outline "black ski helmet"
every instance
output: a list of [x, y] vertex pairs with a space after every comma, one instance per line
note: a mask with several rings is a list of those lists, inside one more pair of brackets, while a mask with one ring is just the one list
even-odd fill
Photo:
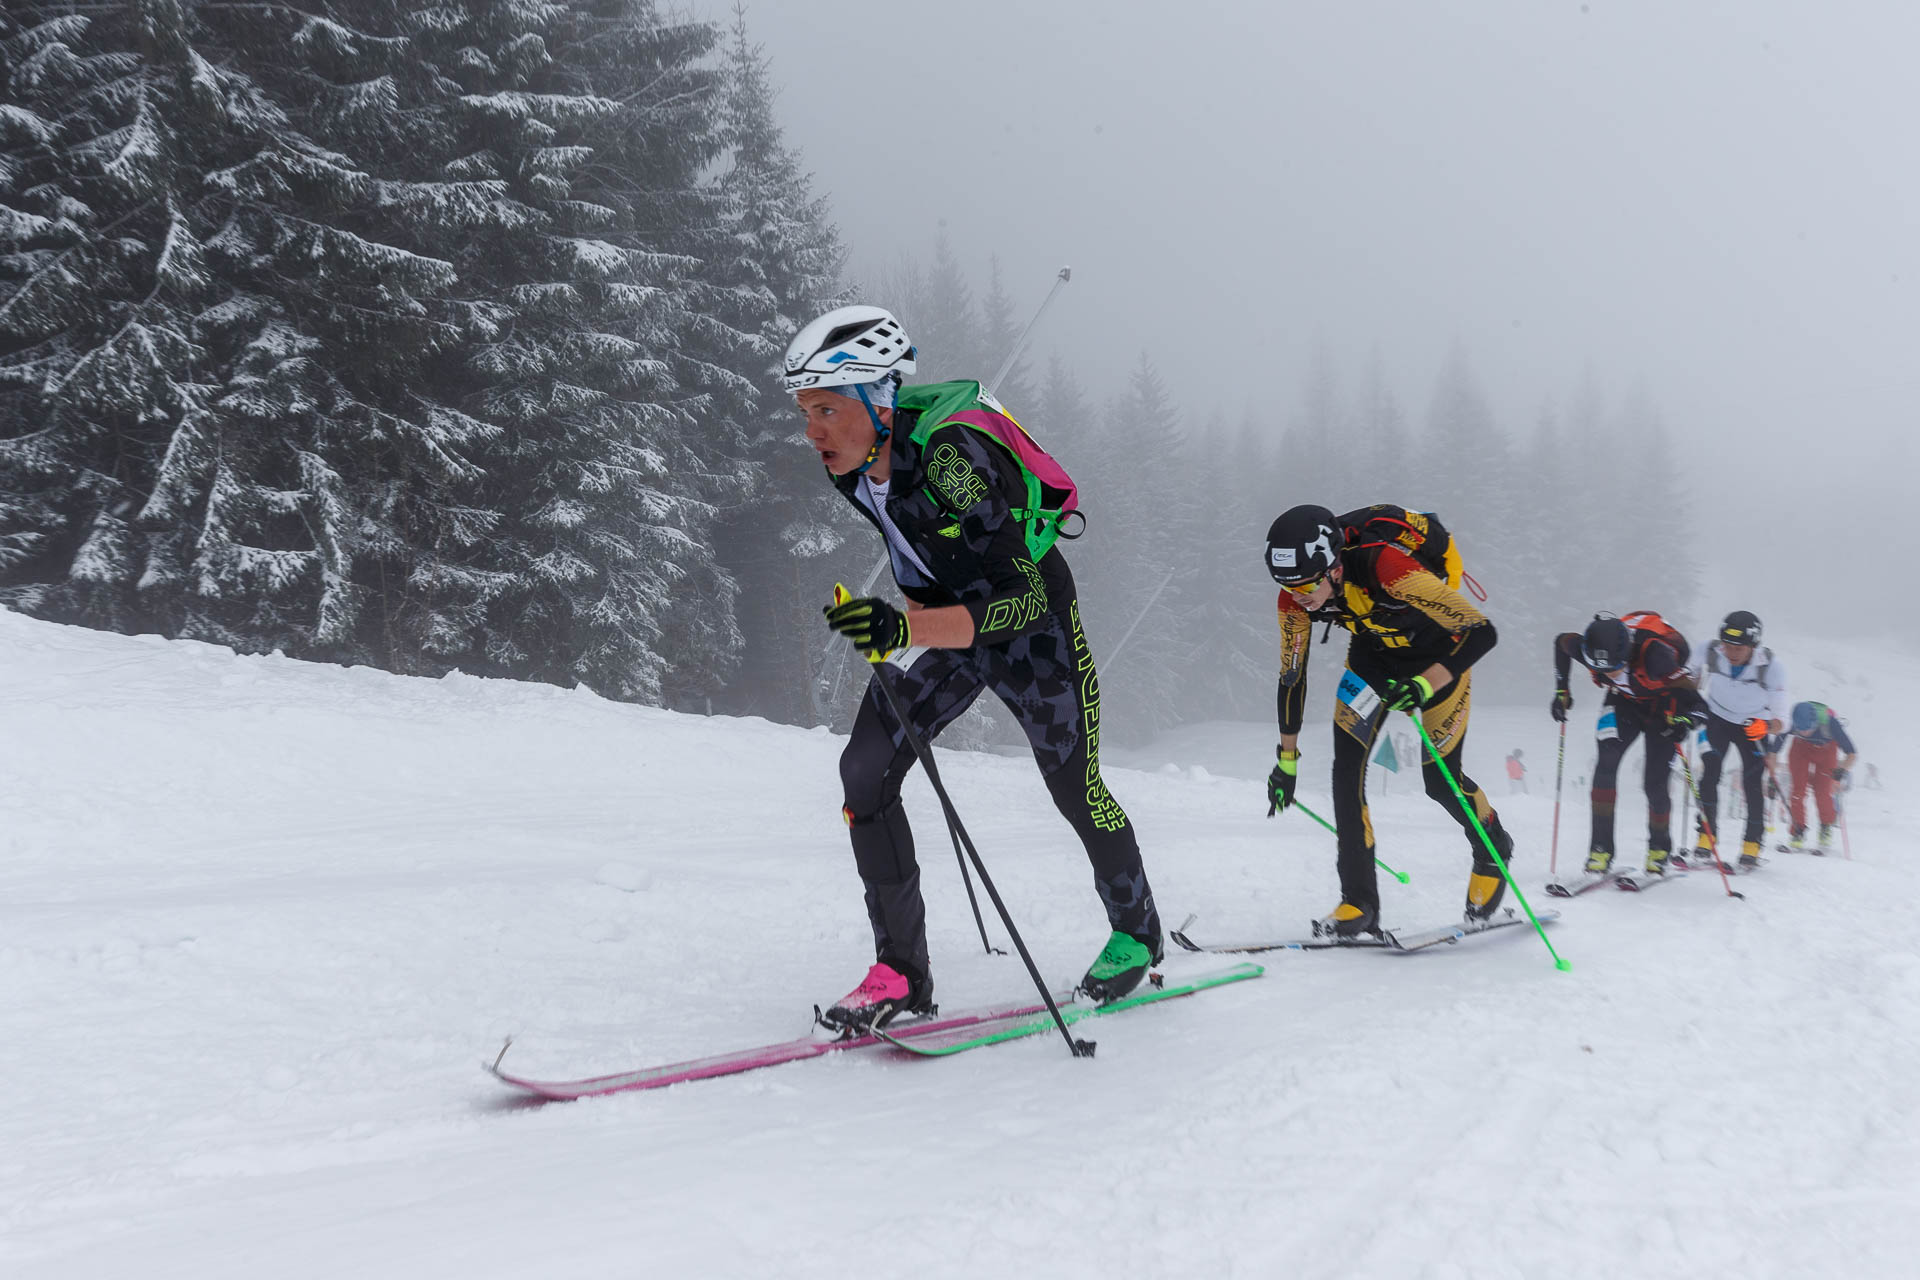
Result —
[[1584, 665], [1597, 672], [1614, 672], [1624, 667], [1628, 661], [1631, 638], [1629, 630], [1623, 621], [1614, 615], [1602, 613], [1596, 615], [1586, 628], [1581, 645], [1581, 660]]
[[1723, 643], [1739, 645], [1759, 645], [1762, 634], [1762, 624], [1756, 615], [1747, 610], [1736, 610], [1726, 615], [1719, 632], [1719, 638]]
[[1299, 585], [1321, 578], [1334, 567], [1344, 546], [1344, 536], [1332, 512], [1321, 506], [1299, 504], [1275, 519], [1269, 529], [1265, 560], [1271, 576], [1281, 585]]

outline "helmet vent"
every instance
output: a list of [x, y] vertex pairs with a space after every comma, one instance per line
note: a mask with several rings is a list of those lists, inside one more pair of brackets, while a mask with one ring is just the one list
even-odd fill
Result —
[[873, 328], [878, 322], [871, 320], [863, 320], [838, 327], [829, 333], [821, 342], [822, 349], [842, 345]]

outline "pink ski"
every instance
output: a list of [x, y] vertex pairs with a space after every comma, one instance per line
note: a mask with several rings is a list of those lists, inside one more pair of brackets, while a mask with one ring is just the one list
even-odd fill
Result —
[[[811, 1037], [629, 1072], [565, 1081], [543, 1081], [526, 1078], [501, 1068], [507, 1048], [486, 1068], [503, 1083], [550, 1100], [569, 1100], [628, 1091], [660, 1088], [683, 1082], [718, 1077], [849, 1050], [867, 1048], [887, 1043], [879, 1037], [869, 1035], [840, 1040], [819, 1040]], [[995, 1006], [907, 1023], [897, 1023], [887, 1032], [892, 1040], [900, 1041], [952, 1031], [992, 1021], [1044, 1013], [1045, 1006], [1036, 1002]], [[1061, 1005], [1070, 1002], [1071, 996], [1055, 997]]]

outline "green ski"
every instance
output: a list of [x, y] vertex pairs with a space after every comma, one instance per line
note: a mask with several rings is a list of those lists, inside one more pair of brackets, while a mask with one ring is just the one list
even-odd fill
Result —
[[[880, 1028], [873, 1033], [893, 1047], [921, 1056], [937, 1057], [1044, 1033], [1056, 1026], [1051, 1016], [1025, 1014], [953, 1030], [946, 1038], [938, 1035], [899, 1040]], [[1265, 969], [1258, 964], [1243, 963], [1224, 970], [1199, 976], [1177, 985], [1162, 985], [1103, 1005], [1061, 1004], [1059, 1013], [1068, 1024], [1148, 1004], [1188, 996], [1207, 989], [1261, 976]]]

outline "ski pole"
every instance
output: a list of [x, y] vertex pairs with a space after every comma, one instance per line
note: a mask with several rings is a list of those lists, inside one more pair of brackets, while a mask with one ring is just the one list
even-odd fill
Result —
[[[1690, 829], [1691, 814], [1691, 792], [1686, 792], [1682, 798], [1682, 814], [1678, 829], [1682, 832]], [[1680, 746], [1680, 750], [1676, 753], [1684, 770], [1689, 769], [1693, 736], [1690, 732]]]
[[1566, 737], [1566, 722], [1562, 719], [1560, 726], [1554, 810], [1550, 851], [1550, 879], [1557, 882], [1557, 846], [1563, 784]]
[[[941, 804], [949, 824], [968, 855], [1048, 1010], [1075, 1057], [1091, 1057], [1094, 1051], [1094, 1043], [1075, 1038], [1071, 1033], [964, 826], [940, 778], [931, 749], [914, 729], [903, 704], [887, 672], [889, 664], [876, 655], [868, 655], [868, 661], [906, 741], [920, 762]], [[843, 585], [836, 583], [834, 597], [836, 605], [852, 598]]]
[[1719, 858], [1717, 836], [1714, 831], [1714, 825], [1708, 817], [1704, 803], [1694, 781], [1689, 762], [1683, 754], [1683, 774], [1699, 815], [1699, 821], [1708, 841], [1708, 849], [1723, 880], [1723, 886], [1730, 897], [1744, 900], [1744, 894], [1732, 889], [1724, 862]]
[[1006, 955], [1005, 951], [992, 945], [984, 928], [984, 922], [962, 852], [958, 832], [953, 824], [949, 822], [949, 831], [957, 861], [961, 870], [963, 882], [983, 947], [987, 955]]
[[[1337, 827], [1297, 800], [1290, 806], [1298, 809], [1315, 822], [1338, 837]], [[1410, 876], [1393, 869], [1376, 856], [1373, 861], [1379, 868], [1395, 878], [1400, 883], [1405, 884], [1410, 881]]]
[[1789, 828], [1791, 824], [1786, 795], [1780, 788], [1776, 772], [1773, 768], [1770, 755], [1762, 748], [1760, 754], [1766, 779], [1763, 785], [1763, 793], [1766, 830], [1765, 843], [1771, 843], [1773, 827], [1778, 823]]
[[1560, 957], [1545, 933], [1544, 928], [1511, 874], [1509, 868], [1489, 837], [1473, 806], [1466, 798], [1451, 770], [1446, 764], [1425, 727], [1421, 716], [1413, 711], [1409, 713], [1433, 761], [1443, 775], [1484, 846], [1487, 850], [1552, 957], [1558, 970], [1571, 970], [1570, 962]]
[[[1786, 796], [1780, 787], [1776, 771], [1773, 766], [1771, 755], [1762, 748], [1758, 752], [1769, 781], [1784, 813], [1786, 809]], [[1791, 829], [1790, 814], [1787, 826]], [[1762, 745], [1756, 742], [1756, 748]], [[1768, 813], [1771, 818], [1770, 807]]]
[[1847, 811], [1844, 803], [1837, 804], [1839, 816], [1839, 821], [1843, 837], [1843, 853], [1847, 860], [1851, 860], [1850, 839], [1847, 822]]

